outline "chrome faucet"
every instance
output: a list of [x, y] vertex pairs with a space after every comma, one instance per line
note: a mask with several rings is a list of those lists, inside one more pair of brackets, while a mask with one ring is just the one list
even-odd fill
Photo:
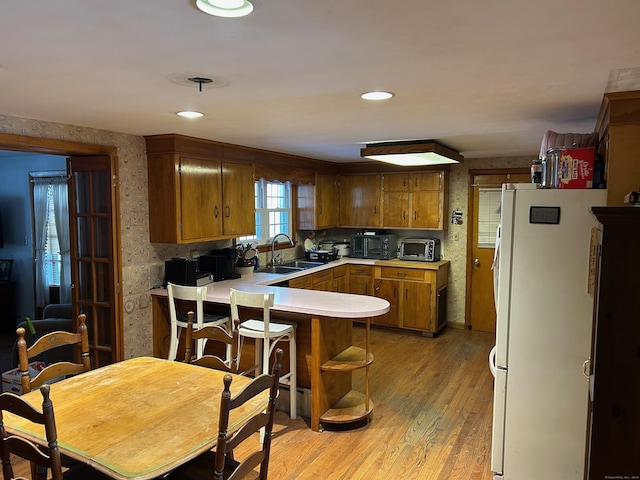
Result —
[[278, 253], [278, 257], [275, 256], [275, 247], [276, 239], [281, 236], [283, 236], [287, 238], [291, 246], [295, 245], [293, 241], [287, 234], [283, 233], [278, 233], [273, 237], [271, 245], [272, 256], [271, 259], [271, 266], [275, 266], [276, 264], [277, 259], [280, 255]]

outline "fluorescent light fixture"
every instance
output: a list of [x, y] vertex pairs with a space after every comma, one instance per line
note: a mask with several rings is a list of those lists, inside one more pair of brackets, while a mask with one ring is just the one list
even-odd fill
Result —
[[367, 100], [386, 100], [391, 98], [395, 95], [393, 93], [385, 91], [369, 91], [371, 92], [366, 92], [362, 94], [361, 93], [361, 98]]
[[198, 118], [204, 116], [204, 114], [200, 112], [194, 111], [182, 111], [175, 113], [179, 116], [187, 118]]
[[216, 16], [232, 18], [242, 17], [250, 14], [253, 10], [253, 5], [249, 2], [245, 0], [196, 0], [196, 7], [205, 13]]
[[401, 166], [422, 166], [457, 163], [462, 162], [464, 157], [456, 151], [442, 145], [432, 140], [419, 140], [415, 141], [387, 142], [369, 144], [360, 150], [362, 157], [393, 164]]

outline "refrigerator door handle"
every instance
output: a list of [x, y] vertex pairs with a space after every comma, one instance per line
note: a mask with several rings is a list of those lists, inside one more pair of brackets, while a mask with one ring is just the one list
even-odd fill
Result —
[[492, 374], [495, 379], [496, 373], [496, 359], [497, 345], [491, 349], [491, 350], [489, 354], [489, 367]]

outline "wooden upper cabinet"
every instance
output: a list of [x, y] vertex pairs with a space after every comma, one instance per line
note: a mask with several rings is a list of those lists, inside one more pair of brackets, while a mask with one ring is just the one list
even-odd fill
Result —
[[297, 186], [297, 198], [298, 228], [302, 230], [317, 230], [335, 227], [338, 225], [338, 197], [337, 176], [318, 173], [316, 175], [315, 185], [303, 184]]
[[229, 162], [216, 158], [197, 155], [182, 155], [176, 152], [148, 153], [148, 186], [150, 242], [183, 244], [235, 237], [255, 233], [254, 182], [254, 166], [250, 164]]
[[181, 241], [186, 242], [195, 242], [222, 236], [221, 171], [221, 163], [209, 160], [185, 157], [180, 157], [179, 164], [180, 215], [181, 231]]
[[447, 207], [447, 193], [445, 187], [445, 172], [441, 171], [431, 172], [408, 173], [398, 174], [384, 174], [382, 183], [383, 187], [382, 200], [383, 210], [382, 227], [389, 228], [445, 229], [448, 224], [444, 221]]
[[404, 173], [400, 174], [383, 174], [382, 181], [383, 187], [383, 191], [408, 191], [410, 182], [408, 173]]
[[599, 134], [599, 152], [603, 157], [605, 162], [607, 201], [607, 206], [623, 206], [625, 195], [632, 191], [637, 191], [640, 181], [640, 162], [637, 158], [640, 154], [640, 90], [634, 91], [605, 93], [596, 127]]
[[249, 164], [222, 162], [222, 181], [223, 189], [222, 193], [223, 209], [223, 236], [228, 237], [235, 237], [243, 235], [251, 235], [255, 233], [255, 193], [254, 166]]
[[341, 227], [369, 227], [376, 228], [381, 226], [381, 210], [380, 206], [381, 200], [381, 175], [378, 174], [374, 175], [340, 175], [340, 190], [339, 223]]

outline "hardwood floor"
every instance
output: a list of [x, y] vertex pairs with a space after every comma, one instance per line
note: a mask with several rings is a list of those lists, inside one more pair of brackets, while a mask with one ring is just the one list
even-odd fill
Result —
[[[447, 328], [435, 339], [404, 333], [373, 328], [371, 334], [371, 349], [375, 357], [371, 370], [370, 388], [374, 406], [371, 422], [351, 430], [312, 432], [308, 426], [308, 420], [300, 417], [292, 422], [284, 412], [277, 412], [270, 460], [269, 479], [306, 480], [412, 479], [429, 480], [491, 480], [490, 463], [493, 381], [486, 359], [495, 340], [494, 334]], [[364, 340], [364, 328], [355, 328], [355, 342]], [[241, 459], [248, 446], [240, 446], [235, 455]], [[362, 383], [362, 375], [357, 374], [356, 383]]]
[[[371, 349], [375, 355], [370, 384], [374, 410], [371, 423], [353, 430], [312, 432], [301, 418], [291, 421], [286, 414], [278, 411], [274, 432], [269, 473], [270, 480], [286, 479], [313, 480], [319, 478], [335, 480], [382, 479], [491, 480], [490, 462], [493, 382], [487, 359], [495, 340], [494, 334], [448, 328], [436, 339], [373, 328], [371, 335]], [[363, 329], [356, 328], [356, 341], [363, 341]], [[237, 456], [242, 459], [242, 451], [238, 448]]]

